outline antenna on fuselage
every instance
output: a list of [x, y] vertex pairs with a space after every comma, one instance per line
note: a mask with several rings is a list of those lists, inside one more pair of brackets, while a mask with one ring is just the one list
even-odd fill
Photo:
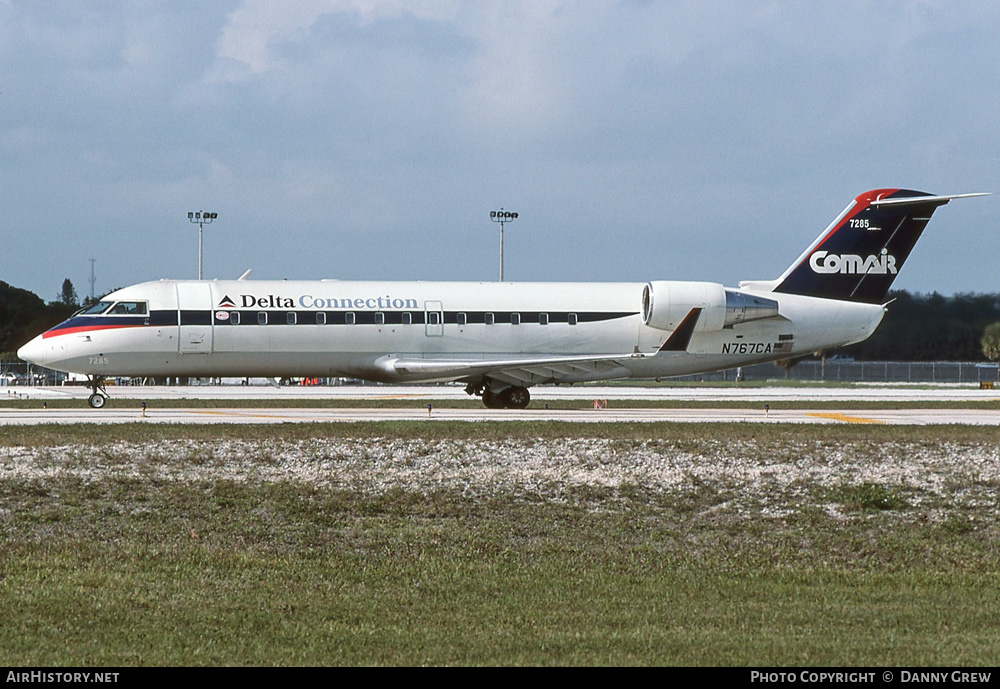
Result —
[[248, 278], [252, 271], [252, 269], [249, 269], [243, 273], [237, 280], [240, 281], [246, 280]]

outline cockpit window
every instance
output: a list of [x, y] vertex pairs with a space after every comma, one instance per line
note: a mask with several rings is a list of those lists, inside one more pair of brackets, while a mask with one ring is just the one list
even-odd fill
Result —
[[101, 301], [93, 305], [78, 312], [79, 315], [95, 315], [104, 313], [112, 304], [114, 302], [106, 301]]
[[147, 315], [147, 306], [146, 302], [135, 302], [119, 301], [106, 313], [114, 315]]

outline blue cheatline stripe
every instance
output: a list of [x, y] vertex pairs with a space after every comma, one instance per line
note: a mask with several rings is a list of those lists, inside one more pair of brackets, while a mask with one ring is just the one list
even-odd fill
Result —
[[180, 325], [212, 325], [212, 312], [208, 311], [194, 310], [180, 310]]
[[[234, 310], [218, 309], [212, 312], [203, 312], [208, 315], [222, 311], [231, 315], [226, 319], [213, 318], [216, 326], [234, 325], [232, 314], [239, 314], [239, 325], [258, 325], [258, 314], [267, 313], [267, 325], [288, 325], [288, 313], [295, 313], [295, 325], [317, 325], [316, 314], [325, 314], [325, 325], [348, 325], [348, 314], [353, 314], [355, 325], [404, 325], [404, 316], [409, 315], [409, 325], [426, 325], [426, 311], [345, 311], [259, 310]], [[541, 314], [547, 314], [549, 324], [570, 322], [570, 314], [575, 314], [577, 323], [590, 323], [614, 320], [639, 315], [638, 312], [610, 312], [488, 311], [444, 311], [443, 316], [443, 325], [457, 325], [459, 314], [464, 314], [468, 325], [485, 324], [487, 314], [493, 314], [495, 324], [511, 324], [512, 313], [520, 315], [520, 325], [539, 324]], [[187, 320], [182, 312], [182, 324], [195, 324], [193, 320]], [[383, 321], [376, 324], [376, 314], [381, 314]], [[443, 312], [429, 312], [434, 315]]]
[[[47, 337], [67, 333], [73, 333], [114, 328], [143, 326], [151, 324], [152, 320], [150, 315], [129, 316], [119, 315], [111, 316], [74, 316], [45, 332]], [[176, 325], [176, 313], [174, 319]]]
[[[219, 326], [234, 325], [232, 316], [224, 320], [217, 318], [215, 313], [239, 314], [239, 325], [258, 325], [258, 313], [267, 313], [267, 325], [288, 325], [288, 313], [295, 313], [295, 325], [316, 325], [316, 314], [325, 314], [325, 325], [348, 325], [348, 314], [353, 314], [356, 325], [404, 325], [404, 315], [409, 315], [411, 325], [426, 325], [426, 311], [343, 311], [229, 310], [225, 309], [203, 310], [152, 310], [149, 315], [137, 316], [102, 315], [98, 316], [75, 316], [48, 331], [52, 336], [64, 332], [80, 332], [114, 327], [214, 325]], [[639, 312], [502, 311], [446, 311], [430, 313], [443, 315], [443, 325], [457, 325], [459, 314], [464, 314], [467, 325], [485, 324], [487, 314], [492, 314], [496, 325], [511, 324], [512, 314], [518, 314], [522, 325], [539, 325], [541, 314], [548, 314], [547, 324], [570, 323], [570, 315], [575, 315], [577, 323], [595, 323], [637, 316]], [[376, 314], [381, 314], [383, 321], [376, 324]]]

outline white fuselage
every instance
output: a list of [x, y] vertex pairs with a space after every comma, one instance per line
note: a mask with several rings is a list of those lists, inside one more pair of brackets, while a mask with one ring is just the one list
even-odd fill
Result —
[[[291, 281], [162, 281], [126, 287], [105, 297], [108, 313], [79, 314], [31, 341], [18, 352], [21, 357], [50, 368], [102, 377], [121, 376], [347, 376], [380, 381], [475, 380], [516, 369], [524, 385], [618, 378], [648, 378], [690, 374], [798, 356], [863, 340], [875, 330], [884, 313], [883, 306], [751, 290], [727, 290], [744, 298], [758, 296], [777, 305], [777, 314], [727, 325], [725, 289], [713, 283], [511, 283]], [[681, 351], [659, 351], [692, 307], [702, 316]], [[558, 358], [584, 363], [559, 366]], [[660, 309], [651, 317], [646, 299]]]

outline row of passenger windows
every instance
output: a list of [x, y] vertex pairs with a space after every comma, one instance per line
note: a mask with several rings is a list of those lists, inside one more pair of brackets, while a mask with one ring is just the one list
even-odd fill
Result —
[[[302, 318], [301, 323], [314, 323], [318, 325], [325, 325], [328, 321], [326, 312], [315, 312], [315, 318]], [[426, 312], [426, 325], [441, 325], [443, 316], [441, 312]], [[409, 312], [394, 314], [400, 319], [393, 318], [394, 324], [409, 325], [413, 323], [413, 314]], [[343, 317], [342, 322], [339, 317], [337, 321], [351, 326], [358, 322], [355, 312], [344, 312], [336, 314]], [[386, 314], [382, 312], [364, 314], [374, 318], [369, 323], [377, 325], [386, 325]], [[488, 312], [477, 315], [485, 325], [494, 325], [497, 321], [494, 313]], [[294, 325], [300, 322], [298, 312], [286, 312], [285, 317], [287, 325]], [[468, 314], [460, 312], [455, 314], [455, 325], [464, 326], [469, 323]], [[269, 321], [269, 312], [256, 312], [256, 321], [258, 325], [266, 325]], [[228, 312], [228, 319], [231, 324], [238, 326], [241, 322], [241, 312]], [[521, 313], [509, 313], [509, 323], [513, 325], [522, 324]], [[548, 325], [550, 321], [549, 313], [538, 313], [537, 322], [541, 325]], [[577, 313], [567, 313], [566, 318], [567, 325], [577, 325], [578, 321]]]

